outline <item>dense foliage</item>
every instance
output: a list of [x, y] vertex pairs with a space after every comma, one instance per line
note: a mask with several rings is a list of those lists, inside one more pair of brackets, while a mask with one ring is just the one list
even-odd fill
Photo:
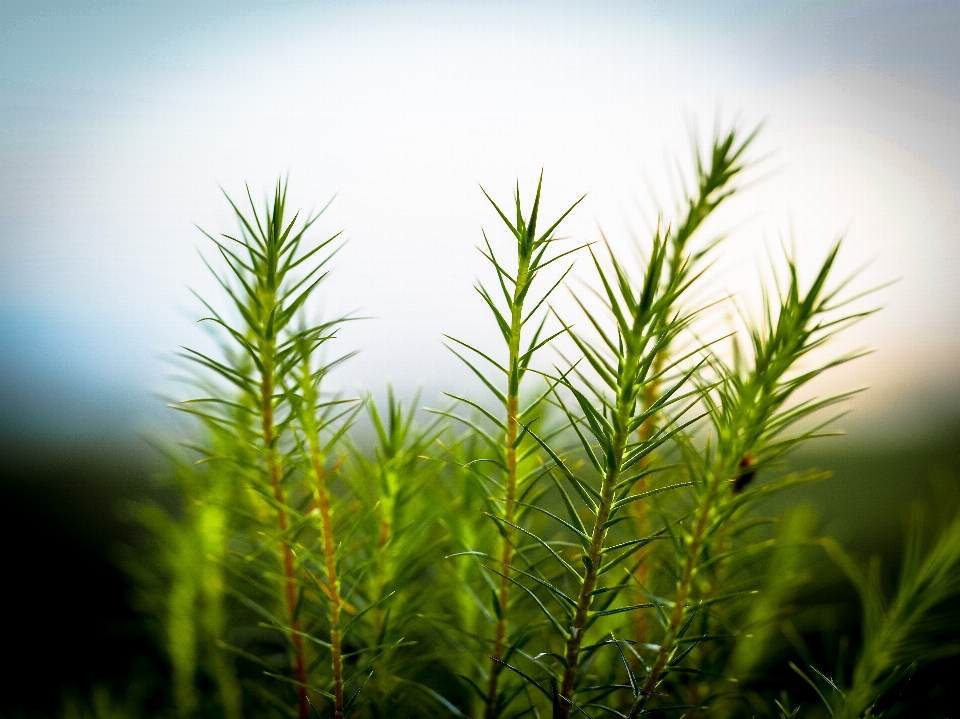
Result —
[[[175, 406], [195, 418], [191, 439], [169, 455], [181, 511], [140, 508], [151, 542], [132, 565], [140, 587], [139, 600], [170, 660], [169, 710], [174, 716], [493, 717], [875, 717], [900, 711], [896, 693], [913, 672], [958, 648], [937, 641], [938, 628], [957, 625], [949, 607], [960, 591], [960, 515], [946, 515], [931, 525], [916, 508], [906, 558], [895, 589], [885, 586], [876, 563], [865, 568], [831, 540], [815, 536], [815, 519], [803, 507], [766, 519], [759, 502], [779, 490], [825, 478], [824, 473], [784, 473], [784, 455], [802, 442], [827, 434], [828, 410], [853, 393], [811, 399], [807, 383], [858, 354], [817, 359], [826, 340], [866, 315], [846, 278], [835, 278], [836, 244], [807, 283], [790, 255], [774, 261], [775, 286], [766, 288], [759, 317], [738, 306], [740, 320], [716, 323], [717, 305], [697, 299], [720, 239], [697, 237], [705, 219], [736, 192], [754, 136], [730, 131], [696, 154], [692, 187], [675, 218], [662, 220], [635, 263], [616, 256], [605, 242], [559, 244], [554, 232], [577, 203], [553, 222], [540, 219], [540, 185], [525, 215], [518, 189], [509, 213], [488, 196], [504, 226], [482, 244], [488, 278], [476, 287], [503, 339], [500, 347], [481, 347], [451, 335], [448, 345], [486, 390], [486, 397], [451, 391], [448, 405], [425, 416], [388, 393], [386, 403], [344, 397], [330, 389], [330, 374], [341, 361], [333, 342], [344, 319], [310, 320], [324, 313], [316, 298], [338, 238], [310, 240], [317, 218], [288, 217], [284, 182], [263, 209], [233, 205], [241, 230], [235, 235], [210, 236], [222, 297], [201, 299], [218, 352], [186, 351], [197, 397]], [[862, 635], [851, 665], [817, 665], [791, 621], [790, 604], [812, 569], [830, 560], [850, 578], [863, 602]], [[597, 296], [577, 292], [578, 317], [559, 316], [549, 305], [575, 262], [593, 267]], [[767, 675], [787, 637], [795, 645], [792, 682]], [[102, 712], [122, 711], [101, 696]]]

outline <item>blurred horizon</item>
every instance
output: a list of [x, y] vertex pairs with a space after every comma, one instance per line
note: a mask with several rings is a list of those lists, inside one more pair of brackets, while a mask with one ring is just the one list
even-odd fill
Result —
[[342, 390], [382, 392], [389, 381], [406, 397], [422, 384], [425, 404], [435, 404], [442, 389], [473, 382], [440, 343], [444, 333], [485, 341], [494, 331], [471, 287], [484, 270], [475, 248], [485, 227], [495, 242], [504, 240], [478, 182], [500, 203], [509, 203], [516, 181], [527, 207], [543, 168], [545, 216], [557, 214], [586, 191], [589, 196], [560, 229], [578, 241], [598, 241], [601, 231], [623, 253], [648, 240], [660, 209], [669, 222], [692, 170], [690, 137], [706, 142], [712, 128], [765, 126], [754, 147], [748, 189], [729, 203], [701, 236], [730, 231], [712, 276], [715, 291], [748, 292], [768, 249], [793, 243], [801, 268], [811, 269], [843, 233], [842, 271], [871, 262], [856, 286], [861, 289], [899, 279], [876, 296], [885, 309], [849, 333], [849, 345], [874, 347], [877, 352], [840, 371], [822, 391], [870, 384], [843, 425], [862, 437], [917, 435], [960, 412], [960, 286], [955, 281], [960, 262], [960, 9], [938, 2], [687, 2], [591, 3], [279, 2], [268, 11], [247, 2], [77, 2], [6, 2], [0, 10], [0, 400], [4, 432], [53, 439], [156, 431], [169, 425], [158, 395], [180, 397], [166, 358], [179, 346], [203, 341], [194, 321], [201, 311], [186, 288], [216, 292], [196, 251], [206, 243], [193, 223], [214, 234], [236, 229], [217, 185], [239, 198], [247, 181], [258, 203], [282, 173], [290, 175], [291, 207], [307, 211], [337, 197], [314, 231], [316, 241], [342, 229], [349, 239], [314, 310], [328, 317], [355, 310], [374, 319], [349, 325], [341, 334], [343, 351], [362, 350], [336, 377]]

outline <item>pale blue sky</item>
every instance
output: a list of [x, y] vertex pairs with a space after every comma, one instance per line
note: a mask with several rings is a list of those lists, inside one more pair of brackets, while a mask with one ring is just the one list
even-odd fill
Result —
[[615, 241], [644, 230], [654, 210], [647, 187], [671, 210], [676, 197], [671, 157], [688, 157], [686, 121], [709, 129], [716, 114], [767, 124], [757, 153], [778, 152], [764, 167], [774, 174], [720, 217], [716, 228], [739, 227], [720, 265], [717, 283], [735, 291], [750, 285], [765, 243], [793, 230], [802, 261], [813, 264], [838, 232], [848, 232], [847, 267], [874, 258], [865, 282], [904, 278], [881, 297], [888, 310], [858, 330], [850, 341], [879, 348], [876, 355], [836, 382], [865, 382], [877, 387], [861, 404], [863, 417], [879, 416], [905, 398], [918, 407], [935, 401], [956, 410], [960, 358], [960, 60], [960, 6], [945, 2], [474, 2], [5, 2], [0, 7], [0, 398], [5, 421], [33, 431], [143, 423], [156, 413], [148, 390], [171, 392], [159, 355], [198, 340], [187, 286], [211, 289], [194, 249], [203, 243], [192, 222], [216, 232], [234, 229], [216, 185], [237, 193], [245, 180], [261, 195], [281, 172], [290, 172], [292, 199], [307, 208], [340, 193], [320, 231], [344, 230], [351, 239], [322, 298], [331, 312], [357, 307], [378, 318], [343, 333], [344, 348], [365, 350], [340, 376], [345, 388], [426, 385], [426, 398], [466, 377], [439, 344], [444, 331], [485, 342], [493, 332], [469, 286], [484, 269], [472, 247], [495, 223], [475, 183], [507, 201], [516, 177], [527, 188], [544, 166], [548, 210], [591, 191], [566, 231], [593, 240], [599, 222]]

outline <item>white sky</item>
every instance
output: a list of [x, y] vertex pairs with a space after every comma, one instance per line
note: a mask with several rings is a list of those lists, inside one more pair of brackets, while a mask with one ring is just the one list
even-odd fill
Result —
[[468, 376], [439, 343], [444, 332], [496, 347], [495, 329], [471, 287], [487, 271], [475, 248], [483, 226], [492, 237], [505, 238], [476, 183], [507, 204], [516, 179], [529, 202], [541, 167], [545, 172], [544, 216], [554, 216], [587, 190], [590, 196], [562, 228], [579, 240], [596, 240], [598, 222], [616, 245], [628, 248], [630, 230], [645, 239], [658, 203], [671, 217], [677, 198], [677, 165], [689, 172], [689, 124], [705, 136], [717, 118], [767, 123], [753, 154], [773, 153], [751, 175], [769, 178], [732, 202], [711, 228], [735, 230], [713, 274], [716, 285], [737, 292], [753, 285], [765, 246], [793, 236], [802, 266], [812, 269], [838, 234], [847, 234], [842, 269], [873, 259], [862, 286], [903, 278], [879, 297], [887, 310], [857, 328], [849, 342], [877, 347], [878, 352], [832, 382], [876, 387], [860, 404], [862, 416], [880, 418], [901, 400], [958, 409], [960, 353], [960, 229], [960, 57], [960, 13], [942, 4], [885, 2], [713, 3], [279, 3], [268, 12], [249, 11], [244, 3], [152, 3], [10, 3], [0, 16], [0, 370], [10, 378], [31, 377], [44, 392], [45, 378], [98, 392], [108, 388], [139, 417], [152, 413], [147, 388], [170, 392], [159, 355], [199, 340], [190, 318], [200, 316], [185, 287], [215, 292], [195, 252], [204, 242], [193, 222], [214, 233], [236, 229], [216, 185], [238, 196], [246, 180], [258, 199], [289, 170], [292, 204], [306, 210], [339, 193], [317, 233], [343, 230], [350, 239], [321, 298], [328, 314], [356, 308], [376, 318], [343, 331], [343, 348], [364, 350], [339, 376], [345, 389], [426, 385], [425, 401], [432, 405], [439, 390], [464, 384]]

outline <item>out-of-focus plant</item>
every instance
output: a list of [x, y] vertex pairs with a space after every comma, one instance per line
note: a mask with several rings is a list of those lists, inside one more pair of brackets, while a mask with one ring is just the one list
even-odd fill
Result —
[[[856, 588], [862, 607], [861, 630], [863, 634], [861, 645], [849, 682], [842, 676], [831, 677], [811, 665], [805, 670], [792, 666], [817, 693], [832, 719], [875, 719], [886, 714], [877, 707], [887, 701], [894, 688], [905, 683], [920, 666], [960, 653], [960, 637], [957, 632], [960, 622], [960, 511], [938, 532], [932, 542], [926, 537], [930, 512], [917, 502], [910, 510], [906, 544], [899, 576], [893, 596], [888, 598], [884, 590], [879, 560], [875, 558], [866, 566], [861, 565], [829, 537], [822, 540], [827, 553], [840, 567]], [[898, 706], [898, 712], [910, 709]]]

